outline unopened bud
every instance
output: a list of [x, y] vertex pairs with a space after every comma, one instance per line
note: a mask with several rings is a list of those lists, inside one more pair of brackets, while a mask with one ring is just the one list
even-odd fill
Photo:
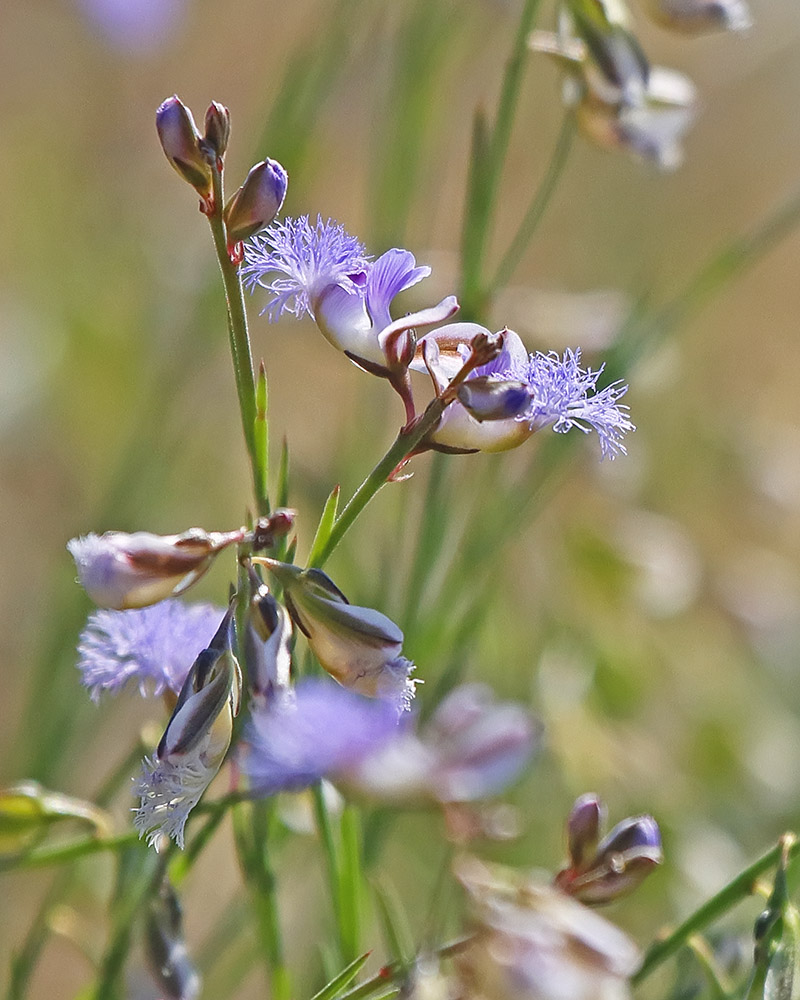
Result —
[[251, 169], [242, 185], [232, 196], [225, 208], [224, 215], [229, 245], [239, 242], [267, 227], [273, 220], [282, 206], [286, 193], [288, 181], [287, 173], [277, 161], [267, 159]]
[[206, 112], [205, 119], [205, 131], [204, 142], [219, 157], [223, 157], [227, 149], [230, 133], [230, 114], [228, 109], [218, 102], [212, 101]]
[[652, 817], [646, 815], [628, 818], [617, 824], [593, 851], [591, 841], [597, 837], [603, 809], [602, 804], [593, 796], [584, 796], [577, 801], [568, 821], [570, 864], [556, 875], [555, 884], [566, 893], [589, 905], [610, 902], [635, 889], [643, 880], [663, 859], [659, 827]]
[[568, 848], [571, 865], [578, 868], [586, 861], [594, 856], [600, 837], [601, 826], [604, 824], [605, 812], [603, 805], [595, 794], [589, 793], [579, 797], [573, 806], [567, 822]]
[[292, 530], [297, 512], [289, 508], [277, 508], [268, 516], [260, 518], [252, 530], [252, 537], [251, 544], [254, 551], [271, 548], [276, 544], [277, 540], [286, 536]]
[[402, 656], [403, 632], [389, 618], [376, 610], [351, 605], [327, 575], [317, 569], [302, 570], [298, 567], [263, 557], [254, 557], [253, 562], [265, 565], [282, 585], [288, 610], [299, 629], [306, 635], [309, 645], [323, 668], [341, 684], [368, 696], [396, 700], [399, 708], [407, 708], [414, 693], [414, 683], [408, 679], [414, 665]]
[[189, 955], [184, 938], [182, 908], [172, 885], [165, 879], [160, 888], [158, 895], [151, 900], [145, 926], [146, 951], [153, 975], [166, 1000], [193, 1000], [200, 995], [201, 978]]
[[224, 533], [208, 533], [200, 529], [191, 529], [181, 535], [161, 536], [146, 532], [127, 533], [110, 531], [100, 536], [93, 534], [71, 540], [67, 546], [76, 563], [80, 582], [97, 606], [119, 610], [143, 607], [182, 593], [205, 573], [216, 555], [226, 547], [243, 540], [245, 529]]
[[684, 34], [694, 35], [716, 31], [745, 31], [752, 26], [752, 19], [746, 0], [650, 0], [649, 6], [654, 18], [667, 27]]
[[292, 626], [288, 615], [251, 568], [250, 575], [253, 594], [248, 615], [245, 642], [247, 672], [251, 693], [259, 705], [288, 696], [290, 689], [290, 679]]
[[503, 380], [486, 376], [481, 376], [467, 381], [458, 388], [457, 395], [458, 400], [473, 417], [480, 422], [507, 419], [521, 415], [530, 406], [531, 396], [529, 387], [523, 381]]
[[198, 193], [205, 200], [210, 198], [212, 190], [212, 168], [201, 145], [202, 141], [190, 111], [176, 95], [165, 101], [158, 109], [156, 115], [156, 124], [160, 140], [167, 158], [174, 168]]

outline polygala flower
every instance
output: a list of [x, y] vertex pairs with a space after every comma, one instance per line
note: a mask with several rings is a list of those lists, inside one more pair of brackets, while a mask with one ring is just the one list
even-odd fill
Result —
[[538, 882], [535, 878], [509, 868], [488, 864], [467, 856], [457, 864], [456, 876], [466, 891], [475, 932], [465, 949], [455, 958], [463, 995], [480, 996], [488, 1000], [629, 1000], [629, 981], [642, 960], [636, 945], [623, 932], [595, 912], [551, 886]]
[[[628, 387], [617, 381], [597, 391], [597, 384], [603, 369], [582, 368], [580, 350], [567, 350], [562, 357], [554, 352], [528, 354], [516, 332], [503, 330], [504, 347], [494, 360], [474, 370], [458, 390], [458, 399], [446, 408], [439, 423], [424, 441], [426, 447], [448, 452], [501, 451], [518, 446], [536, 431], [549, 425], [559, 434], [577, 428], [585, 433], [596, 431], [603, 458], [625, 453], [623, 436], [634, 428], [625, 406], [618, 403]], [[420, 341], [412, 368], [427, 367], [437, 392], [441, 393], [463, 363], [473, 337], [489, 333], [477, 324], [450, 324], [425, 335]]]
[[752, 27], [752, 17], [746, 0], [649, 0], [648, 7], [654, 18], [662, 24], [680, 33], [693, 35], [716, 31], [742, 32]]
[[352, 605], [325, 573], [317, 569], [304, 569], [264, 557], [253, 557], [253, 562], [266, 566], [284, 588], [284, 600], [295, 624], [302, 631], [321, 666], [342, 685], [371, 697], [389, 700], [401, 711], [409, 708], [415, 692], [415, 682], [409, 678], [415, 666], [402, 655], [403, 633], [389, 618], [376, 610]]
[[537, 726], [521, 705], [495, 702], [489, 689], [477, 684], [456, 688], [440, 705], [430, 723], [418, 733], [387, 702], [366, 698], [323, 681], [308, 680], [297, 685], [295, 702], [273, 704], [264, 711], [255, 711], [244, 738], [248, 749], [241, 764], [256, 792], [266, 795], [283, 790], [298, 790], [326, 777], [356, 794], [388, 802], [431, 802], [441, 804], [472, 802], [498, 793], [518, 776], [537, 744]]
[[592, 47], [586, 40], [567, 35], [536, 31], [531, 36], [529, 44], [533, 50], [546, 53], [556, 60], [565, 72], [563, 98], [565, 105], [575, 109], [577, 123], [584, 134], [600, 147], [612, 151], [622, 151], [665, 170], [677, 169], [683, 159], [681, 140], [695, 117], [697, 94], [691, 80], [675, 70], [654, 66], [641, 73], [636, 52], [630, 52], [626, 65], [633, 67], [632, 75], [637, 85], [633, 88], [620, 81], [619, 74], [608, 75], [609, 66], [592, 58]]
[[587, 904], [598, 904], [610, 902], [635, 889], [648, 874], [663, 861], [660, 831], [656, 821], [649, 815], [631, 817], [619, 822], [601, 841], [599, 837], [605, 817], [605, 808], [596, 796], [587, 793], [576, 800], [567, 822], [569, 864], [555, 876], [554, 884], [561, 890]]
[[208, 648], [198, 655], [185, 681], [166, 729], [152, 757], [144, 760], [142, 775], [136, 789], [140, 802], [133, 821], [141, 836], [147, 836], [148, 843], [158, 849], [161, 835], [171, 837], [182, 849], [184, 842], [184, 828], [188, 816], [220, 768], [231, 740], [233, 718], [238, 713], [241, 689], [241, 679], [238, 664], [231, 649], [233, 612], [230, 608]]
[[97, 701], [104, 690], [115, 694], [128, 683], [137, 683], [142, 696], [149, 692], [157, 696], [168, 690], [179, 692], [197, 655], [208, 646], [216, 631], [223, 610], [209, 604], [185, 604], [177, 600], [169, 599], [149, 607], [124, 611], [99, 610], [91, 614], [80, 636], [78, 668], [93, 700]]
[[223, 533], [210, 533], [194, 528], [180, 535], [161, 536], [145, 532], [132, 533], [108, 532], [100, 536], [93, 534], [70, 540], [67, 546], [76, 563], [80, 582], [97, 606], [119, 610], [142, 607], [182, 593], [205, 573], [216, 555], [229, 545], [240, 542], [246, 535], [245, 529]]
[[313, 226], [306, 216], [277, 223], [245, 246], [244, 281], [252, 291], [260, 285], [272, 295], [266, 310], [273, 322], [286, 311], [298, 317], [309, 314], [328, 341], [364, 370], [389, 379], [409, 407], [410, 390], [407, 386], [407, 367], [413, 356], [415, 341], [413, 330], [432, 326], [449, 318], [459, 308], [456, 299], [451, 295], [434, 306], [393, 320], [390, 309], [394, 297], [431, 274], [429, 266], [418, 266], [412, 253], [395, 247], [371, 262], [364, 246], [339, 224], [319, 218]]

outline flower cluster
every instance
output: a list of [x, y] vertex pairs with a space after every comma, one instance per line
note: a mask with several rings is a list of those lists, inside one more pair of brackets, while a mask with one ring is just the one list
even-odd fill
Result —
[[[418, 267], [412, 253], [393, 248], [371, 263], [362, 244], [336, 223], [319, 218], [313, 227], [306, 217], [276, 223], [245, 246], [243, 273], [251, 291], [261, 286], [270, 296], [265, 309], [273, 322], [286, 313], [311, 316], [328, 341], [366, 371], [388, 378], [403, 398], [409, 425], [416, 416], [408, 371], [429, 371], [437, 397], [445, 395], [452, 383], [452, 396], [438, 423], [417, 450], [432, 449], [451, 452], [500, 451], [518, 446], [538, 429], [550, 425], [559, 433], [574, 427], [598, 432], [603, 457], [624, 453], [623, 435], [634, 428], [624, 408], [618, 404], [627, 387], [617, 382], [597, 392], [597, 382], [603, 370], [582, 369], [580, 350], [557, 354], [528, 353], [517, 334], [507, 329], [500, 334], [495, 358], [468, 369], [471, 350], [479, 338], [491, 336], [483, 326], [467, 323], [440, 324], [459, 308], [451, 295], [435, 305], [393, 320], [390, 308], [395, 297], [430, 274], [430, 267]], [[418, 337], [416, 331], [437, 327]]]

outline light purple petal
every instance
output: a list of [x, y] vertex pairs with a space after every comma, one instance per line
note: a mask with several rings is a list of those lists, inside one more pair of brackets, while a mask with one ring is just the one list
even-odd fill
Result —
[[166, 600], [142, 609], [119, 611], [100, 610], [91, 614], [80, 637], [78, 668], [93, 700], [97, 701], [103, 691], [117, 692], [130, 681], [137, 682], [142, 696], [150, 691], [159, 696], [165, 690], [179, 691], [199, 652], [206, 647], [215, 634], [224, 611], [210, 604], [186, 604], [177, 600]]
[[391, 323], [390, 305], [396, 295], [430, 275], [431, 269], [426, 266], [416, 267], [415, 256], [409, 251], [396, 248], [387, 251], [372, 264], [367, 274], [366, 303], [374, 327], [379, 331]]
[[244, 735], [249, 750], [241, 764], [253, 787], [262, 794], [268, 795], [283, 790], [297, 790], [310, 785], [322, 778], [353, 767], [365, 757], [394, 740], [401, 731], [396, 708], [387, 702], [363, 697], [327, 681], [307, 681], [297, 686], [295, 704], [279, 704], [254, 713]]

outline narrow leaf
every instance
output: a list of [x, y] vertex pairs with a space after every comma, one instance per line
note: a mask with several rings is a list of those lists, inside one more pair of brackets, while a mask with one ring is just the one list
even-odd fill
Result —
[[328, 496], [322, 512], [308, 558], [308, 566], [313, 568], [328, 541], [337, 516], [340, 493], [340, 486], [337, 484]]
[[406, 965], [414, 954], [414, 946], [406, 917], [396, 893], [386, 880], [375, 882], [373, 886], [378, 910], [378, 915], [383, 931], [387, 949], [393, 960], [401, 965]]
[[355, 959], [351, 962], [336, 976], [311, 999], [313, 1000], [330, 1000], [344, 990], [363, 968], [372, 953], [368, 951]]

